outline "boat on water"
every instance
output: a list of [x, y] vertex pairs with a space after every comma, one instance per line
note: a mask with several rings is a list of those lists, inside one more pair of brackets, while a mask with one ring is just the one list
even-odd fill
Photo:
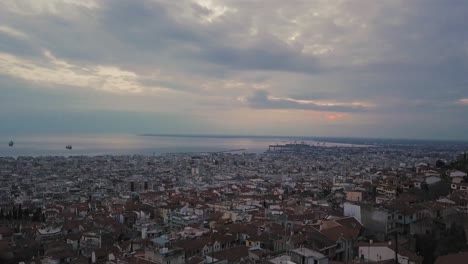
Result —
[[7, 144], [11, 147], [15, 144], [13, 143], [15, 142], [11, 141]]
[[67, 145], [66, 148], [67, 149], [71, 150], [72, 149], [72, 145]]

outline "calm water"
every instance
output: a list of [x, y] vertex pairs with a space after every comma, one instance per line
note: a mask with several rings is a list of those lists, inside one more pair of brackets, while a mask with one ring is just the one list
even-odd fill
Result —
[[[107, 154], [118, 155], [131, 155], [135, 154], [146, 155], [170, 153], [207, 152], [226, 151], [236, 149], [246, 149], [240, 152], [256, 153], [261, 153], [268, 149], [268, 145], [273, 144], [283, 144], [293, 142], [296, 138], [252, 137], [229, 137], [169, 136], [109, 135], [92, 135], [70, 136], [58, 135], [56, 136], [20, 136], [13, 138], [0, 137], [0, 156], [45, 156], [92, 155], [103, 155]], [[350, 144], [328, 143], [324, 143], [328, 146], [351, 146]], [[11, 139], [15, 143], [12, 148], [7, 145]], [[312, 140], [305, 140], [306, 143], [313, 144], [317, 144], [317, 142]], [[73, 146], [73, 150], [68, 150], [64, 147], [69, 144]]]

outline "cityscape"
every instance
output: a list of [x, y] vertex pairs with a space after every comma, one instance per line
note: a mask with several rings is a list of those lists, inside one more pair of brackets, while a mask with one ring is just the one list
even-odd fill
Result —
[[466, 143], [440, 142], [436, 144], [399, 142], [373, 143], [367, 145], [328, 146], [324, 143], [313, 145], [302, 142], [265, 146], [265, 153], [224, 152], [150, 155], [56, 156], [24, 156], [0, 158], [0, 246], [2, 263], [181, 263], [394, 263], [397, 256], [399, 263], [462, 263], [468, 256], [468, 238], [468, 188]]
[[0, 0], [0, 264], [468, 264], [468, 0]]

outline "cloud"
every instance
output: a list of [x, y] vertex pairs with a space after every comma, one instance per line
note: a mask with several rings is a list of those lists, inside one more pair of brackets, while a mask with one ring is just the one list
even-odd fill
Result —
[[464, 98], [459, 100], [456, 102], [459, 104], [465, 105], [468, 105], [468, 98]]
[[331, 120], [336, 120], [345, 118], [349, 115], [346, 113], [337, 113], [335, 114], [329, 114], [325, 116], [326, 119]]
[[[11, 90], [27, 87], [22, 93], [30, 93], [34, 89], [59, 94], [65, 103], [85, 91], [84, 102], [88, 101], [88, 107], [130, 111], [162, 111], [190, 116], [212, 113], [228, 111], [234, 120], [242, 120], [248, 110], [257, 113], [250, 122], [256, 124], [263, 114], [273, 117], [255, 128], [285, 132], [272, 121], [278, 112], [304, 113], [292, 120], [340, 120], [340, 124], [358, 119], [367, 124], [384, 126], [390, 116], [406, 116], [406, 123], [397, 118], [392, 121], [392, 133], [396, 133], [399, 124], [404, 131], [413, 126], [414, 133], [425, 133], [417, 125], [423, 116], [450, 116], [446, 127], [457, 127], [460, 131], [466, 115], [465, 102], [468, 65], [468, 32], [465, 27], [468, 8], [464, 3], [426, 0], [402, 1], [349, 1], [333, 0], [299, 1], [269, 0], [266, 6], [262, 1], [202, 0], [138, 0], [0, 0], [0, 80], [3, 84], [12, 78], [19, 82]], [[427, 126], [447, 136], [454, 130], [437, 130], [439, 123], [427, 119]], [[301, 131], [316, 131], [321, 122], [310, 122], [309, 127], [303, 127]], [[38, 106], [48, 106], [47, 96], [35, 97]], [[361, 135], [365, 126], [355, 129], [337, 129]], [[72, 107], [65, 104], [56, 107], [65, 111]], [[19, 101], [9, 104], [13, 113]], [[219, 127], [228, 120], [222, 114]], [[248, 128], [236, 123], [240, 130]], [[288, 111], [293, 109], [314, 111]]]
[[99, 7], [99, 1], [93, 0], [22, 0], [18, 1], [14, 0], [4, 0], [0, 5], [3, 8], [15, 13], [22, 15], [33, 15], [50, 14], [60, 16], [65, 16], [68, 14], [67, 11], [71, 11], [77, 8], [95, 9]]
[[302, 54], [301, 51], [294, 48], [270, 35], [266, 34], [262, 36], [256, 36], [254, 41], [248, 45], [239, 47], [234, 45], [226, 44], [223, 46], [215, 46], [202, 50], [201, 55], [202, 58], [218, 65], [223, 65], [236, 70], [253, 70], [276, 71], [288, 71], [310, 73], [314, 73], [320, 70], [319, 61], [312, 56]]
[[47, 61], [42, 64], [19, 57], [4, 53], [0, 53], [0, 73], [6, 75], [29, 81], [43, 84], [89, 88], [110, 92], [135, 93], [141, 92], [145, 89], [155, 91], [163, 91], [168, 89], [161, 87], [144, 87], [139, 82], [139, 77], [135, 72], [126, 71], [114, 66], [104, 65], [76, 65], [54, 57], [48, 50], [43, 53]]
[[305, 100], [290, 98], [275, 97], [269, 96], [268, 92], [264, 90], [257, 90], [252, 96], [247, 98], [246, 102], [249, 106], [253, 108], [268, 109], [292, 109], [313, 110], [317, 111], [338, 112], [359, 112], [368, 110], [373, 106], [365, 103], [357, 102], [346, 103], [340, 102], [329, 102], [309, 100]]
[[5, 25], [0, 25], [0, 33], [6, 34], [16, 38], [24, 39], [28, 38], [28, 35], [23, 32], [20, 31]]

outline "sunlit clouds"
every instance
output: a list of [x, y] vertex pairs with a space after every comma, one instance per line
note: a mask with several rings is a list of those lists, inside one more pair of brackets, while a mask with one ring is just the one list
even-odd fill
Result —
[[349, 114], [343, 113], [335, 113], [333, 114], [328, 114], [324, 117], [326, 117], [326, 119], [331, 120], [336, 120], [340, 119], [345, 118], [348, 116], [349, 116]]
[[68, 11], [74, 11], [78, 8], [94, 9], [99, 7], [99, 1], [93, 0], [22, 0], [18, 1], [14, 0], [6, 0], [1, 2], [0, 6], [12, 12], [23, 15], [51, 14], [66, 17]]
[[294, 109], [311, 110], [320, 111], [343, 112], [353, 112], [366, 111], [372, 109], [372, 105], [367, 103], [355, 102], [345, 103], [347, 102], [336, 102], [313, 100], [296, 99], [292, 98], [282, 97], [276, 97], [269, 95], [267, 91], [263, 90], [257, 90], [252, 96], [245, 98], [241, 97], [239, 101], [249, 104], [252, 108], [273, 109]]
[[43, 56], [47, 59], [45, 62], [39, 63], [4, 53], [0, 53], [0, 72], [10, 76], [45, 85], [72, 87], [77, 87], [89, 89], [96, 89], [109, 92], [122, 93], [142, 93], [145, 89], [154, 91], [159, 90], [163, 91], [168, 89], [161, 87], [144, 87], [138, 82], [139, 76], [133, 72], [126, 71], [114, 66], [96, 65], [75, 65], [63, 60], [59, 59], [52, 55], [50, 51], [45, 51]]
[[0, 34], [6, 34], [16, 38], [22, 39], [26, 39], [28, 36], [24, 33], [15, 29], [4, 25], [0, 25]]
[[71, 64], [65, 61], [56, 59], [47, 52], [46, 57], [50, 60], [45, 63], [41, 64], [28, 60], [6, 54], [0, 54], [0, 71], [4, 74], [34, 82], [41, 83], [47, 85], [52, 85], [71, 86], [85, 88], [94, 88], [112, 92], [141, 92], [142, 90], [136, 83], [136, 75], [131, 72], [123, 71], [115, 67], [97, 66], [80, 66]]

